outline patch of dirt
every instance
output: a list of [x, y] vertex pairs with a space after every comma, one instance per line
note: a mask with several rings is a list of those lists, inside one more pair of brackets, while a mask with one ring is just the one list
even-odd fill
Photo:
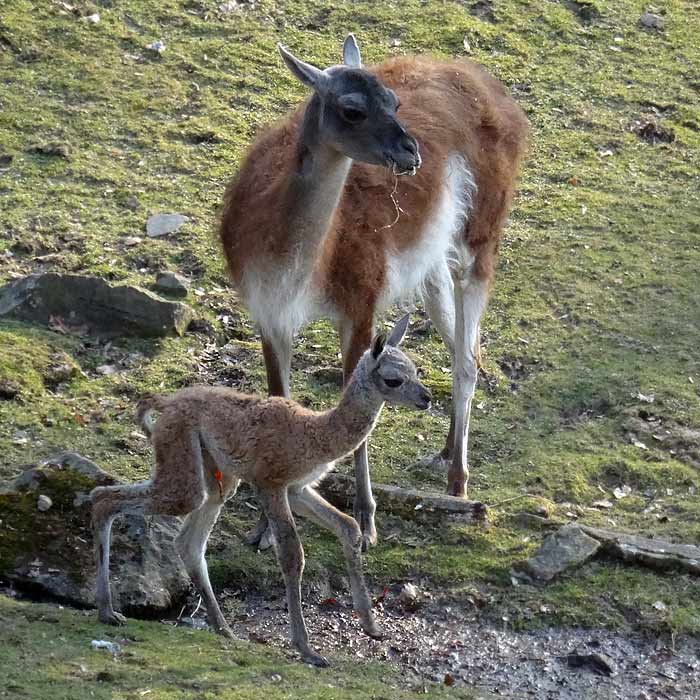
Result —
[[656, 145], [660, 143], [670, 143], [675, 141], [675, 132], [670, 128], [662, 125], [656, 114], [642, 116], [632, 122], [629, 129], [641, 139], [652, 145]]
[[590, 0], [563, 0], [562, 4], [570, 10], [578, 20], [584, 23], [589, 23], [599, 18], [600, 16], [600, 12], [596, 4]]
[[700, 429], [681, 425], [673, 421], [664, 419], [647, 409], [640, 409], [626, 421], [625, 427], [629, 431], [631, 439], [637, 439], [649, 447], [654, 447], [666, 451], [673, 457], [696, 468], [700, 468]]
[[[515, 700], [629, 700], [633, 698], [690, 698], [700, 695], [700, 639], [676, 640], [674, 650], [667, 639], [651, 639], [638, 634], [596, 630], [549, 628], [527, 632], [518, 632], [483, 621], [476, 608], [466, 609], [443, 600], [432, 600], [413, 611], [401, 603], [397, 592], [384, 592], [375, 610], [386, 639], [376, 641], [363, 634], [353, 613], [349, 596], [327, 597], [305, 605], [304, 613], [313, 645], [322, 653], [332, 656], [342, 653], [360, 660], [377, 660], [387, 662], [399, 668], [411, 685], [425, 681], [441, 683], [449, 676], [458, 684]], [[283, 599], [250, 594], [241, 600], [224, 592], [222, 601], [236, 636], [258, 643], [288, 649], [291, 657], [296, 655], [288, 641], [288, 623]], [[612, 676], [597, 674], [588, 664], [576, 669], [566, 659], [570, 655], [603, 655], [611, 661]]]
[[463, 3], [466, 7], [471, 15], [483, 21], [494, 23], [496, 22], [496, 17], [494, 11], [493, 2], [490, 0], [477, 0], [474, 2], [467, 2]]

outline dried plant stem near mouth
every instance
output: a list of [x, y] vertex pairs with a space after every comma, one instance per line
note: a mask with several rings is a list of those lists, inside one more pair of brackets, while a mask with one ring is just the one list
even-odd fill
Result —
[[417, 171], [416, 166], [412, 166], [409, 170], [398, 171], [396, 163], [392, 162], [392, 172], [394, 176], [394, 186], [390, 195], [390, 197], [394, 205], [396, 214], [395, 219], [390, 223], [377, 230], [382, 230], [393, 227], [399, 220], [400, 214], [405, 212], [398, 203], [396, 196], [398, 185], [398, 177], [405, 175], [415, 176]]

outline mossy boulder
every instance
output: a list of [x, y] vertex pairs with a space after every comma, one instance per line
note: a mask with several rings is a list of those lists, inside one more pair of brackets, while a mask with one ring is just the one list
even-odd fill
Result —
[[[119, 483], [116, 479], [88, 460], [75, 453], [63, 453], [39, 465], [29, 466], [11, 482], [0, 487], [0, 575], [20, 588], [81, 606], [93, 606], [95, 568], [93, 550], [89, 493], [95, 486]], [[116, 606], [127, 613], [138, 616], [151, 616], [175, 606], [188, 590], [189, 581], [174, 546], [174, 538], [179, 527], [179, 519], [126, 515], [115, 520], [112, 543], [112, 589]], [[39, 495], [50, 497], [51, 505], [45, 512], [37, 509]]]

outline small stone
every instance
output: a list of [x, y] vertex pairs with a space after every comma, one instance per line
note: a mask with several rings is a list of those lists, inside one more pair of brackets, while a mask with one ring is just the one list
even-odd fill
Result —
[[94, 13], [90, 15], [89, 15], [84, 18], [88, 23], [97, 24], [100, 22], [100, 16], [98, 13]]
[[137, 211], [140, 207], [140, 203], [136, 196], [131, 195], [124, 201], [124, 206], [128, 209], [132, 211]]
[[26, 431], [19, 430], [14, 433], [12, 439], [12, 443], [17, 446], [23, 446], [29, 443], [29, 437]]
[[615, 672], [615, 666], [611, 659], [607, 655], [598, 653], [588, 654], [575, 654], [570, 654], [565, 657], [569, 667], [574, 668], [586, 668], [600, 675], [612, 676]]
[[139, 237], [135, 236], [131, 236], [124, 239], [124, 245], [128, 247], [132, 247], [137, 245], [142, 242], [143, 239]]
[[627, 485], [623, 485], [622, 487], [614, 488], [613, 493], [614, 497], [618, 500], [622, 499], [630, 495], [632, 491], [631, 487]]
[[42, 494], [38, 497], [37, 502], [37, 509], [42, 512], [48, 511], [52, 507], [53, 503], [50, 497]]
[[160, 55], [165, 51], [166, 47], [165, 43], [162, 39], [151, 43], [146, 46], [146, 49], [156, 54]]
[[52, 142], [48, 143], [32, 144], [27, 150], [28, 153], [40, 154], [41, 155], [63, 157], [61, 158], [69, 159], [71, 154], [70, 146], [66, 144], [57, 142]]
[[173, 272], [159, 272], [156, 277], [154, 289], [159, 292], [163, 292], [175, 296], [183, 298], [187, 296], [190, 283], [188, 279], [183, 276]]
[[218, 7], [219, 12], [223, 14], [229, 14], [236, 11], [240, 10], [244, 5], [248, 4], [252, 6], [255, 3], [251, 2], [246, 2], [246, 0], [228, 0], [227, 2], [221, 3]]
[[173, 232], [179, 229], [189, 219], [185, 216], [177, 213], [170, 213], [168, 214], [157, 214], [148, 218], [146, 225], [146, 232], [149, 237], [159, 237]]
[[601, 500], [593, 503], [592, 506], [595, 508], [604, 509], [608, 509], [613, 508], [613, 503], [607, 500]]
[[660, 600], [653, 603], [652, 607], [658, 611], [662, 612], [666, 610], [667, 606]]
[[106, 365], [101, 365], [96, 368], [96, 372], [104, 376], [109, 376], [118, 373], [118, 368], [114, 365], [104, 364]]
[[119, 654], [121, 648], [119, 644], [106, 640], [91, 640], [91, 648], [94, 650], [104, 650], [109, 652], [116, 656]]
[[650, 29], [663, 30], [665, 27], [665, 19], [659, 15], [649, 12], [645, 12], [640, 18], [639, 22], [642, 27]]
[[401, 588], [398, 599], [403, 605], [410, 608], [415, 606], [418, 600], [419, 593], [417, 587], [411, 583], [405, 583]]

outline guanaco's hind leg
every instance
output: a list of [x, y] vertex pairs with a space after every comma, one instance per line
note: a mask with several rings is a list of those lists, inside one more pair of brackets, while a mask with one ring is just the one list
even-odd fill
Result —
[[[443, 260], [425, 280], [423, 291], [423, 301], [427, 312], [433, 324], [438, 331], [448, 351], [452, 366], [454, 366], [455, 352], [455, 307], [454, 286], [447, 260]], [[448, 467], [453, 455], [454, 441], [455, 411], [451, 410], [450, 425], [444, 448], [437, 455], [420, 460], [421, 466], [437, 468]]]
[[304, 555], [288, 500], [287, 490], [284, 488], [271, 491], [260, 490], [259, 496], [269, 520], [273, 532], [276, 552], [285, 583], [292, 641], [301, 654], [304, 661], [319, 666], [328, 666], [328, 661], [313, 650], [309, 643], [308, 633], [303, 616], [301, 600], [301, 581], [304, 565]]
[[308, 486], [298, 491], [289, 490], [290, 504], [293, 510], [300, 515], [307, 517], [333, 532], [339, 539], [343, 547], [353, 599], [354, 608], [358, 615], [364, 631], [373, 638], [381, 638], [381, 632], [377, 625], [372, 612], [370, 599], [365, 583], [362, 568], [361, 543], [361, 532], [356, 521], [330, 504], [314, 489]]
[[453, 441], [451, 463], [449, 468], [447, 491], [449, 495], [465, 497], [468, 478], [467, 449], [469, 424], [472, 399], [476, 388], [480, 340], [479, 327], [480, 320], [487, 301], [487, 282], [479, 279], [473, 274], [472, 265], [463, 265], [459, 264], [452, 269], [455, 316], [454, 350], [452, 374], [453, 379], [451, 432]]
[[184, 515], [201, 506], [204, 498], [204, 488], [201, 446], [197, 432], [174, 428], [172, 436], [166, 433], [167, 440], [160, 441], [155, 437], [156, 466], [152, 480], [133, 485], [122, 485], [96, 488], [90, 493], [97, 570], [96, 587], [96, 602], [100, 621], [111, 624], [124, 624], [124, 616], [114, 611], [109, 581], [110, 547], [112, 523], [117, 515], [126, 513]]
[[110, 550], [112, 523], [117, 515], [123, 513], [146, 514], [150, 501], [150, 481], [139, 484], [119, 486], [97, 487], [91, 492], [93, 533], [95, 549], [96, 567], [96, 603], [100, 622], [116, 625], [124, 624], [127, 620], [124, 616], [114, 610], [109, 580]]

